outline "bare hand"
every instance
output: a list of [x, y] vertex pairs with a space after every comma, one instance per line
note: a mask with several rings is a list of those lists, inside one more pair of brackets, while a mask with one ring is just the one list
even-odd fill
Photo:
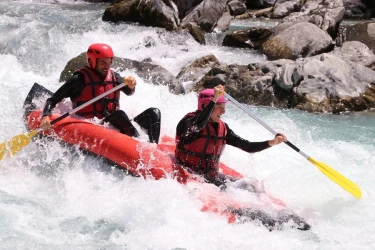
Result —
[[225, 91], [225, 87], [221, 85], [216, 85], [218, 86], [214, 87], [214, 94], [213, 101], [216, 103], [219, 98], [223, 95], [224, 95]]
[[51, 127], [50, 120], [49, 116], [46, 116], [42, 117], [40, 124], [40, 128], [45, 129], [49, 129], [47, 128]]
[[287, 141], [287, 137], [283, 134], [282, 133], [278, 133], [273, 140], [269, 140], [268, 142], [269, 146], [272, 146], [277, 145], [285, 141]]
[[129, 77], [124, 77], [124, 82], [130, 89], [134, 89], [137, 83], [135, 78], [132, 76], [127, 76]]

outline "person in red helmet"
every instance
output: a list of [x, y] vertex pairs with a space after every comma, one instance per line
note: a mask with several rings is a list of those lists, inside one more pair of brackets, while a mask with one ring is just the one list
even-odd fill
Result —
[[[77, 107], [124, 82], [124, 78], [110, 69], [114, 55], [112, 48], [106, 44], [97, 43], [90, 45], [86, 53], [87, 65], [75, 71], [73, 74], [46, 102], [41, 120], [41, 127], [46, 128], [50, 126], [50, 116], [57, 103], [61, 101], [65, 98], [70, 98], [72, 102], [73, 108]], [[133, 125], [125, 112], [119, 109], [119, 104], [120, 92], [117, 91], [104, 98], [80, 110], [76, 114], [85, 118], [92, 118], [96, 117], [100, 119], [104, 122], [108, 122], [121, 132], [130, 136], [139, 136], [139, 133]], [[160, 110], [156, 108], [149, 108], [134, 118], [133, 120], [138, 123], [141, 127], [147, 131], [150, 142], [158, 143], [160, 134], [160, 123], [161, 117]], [[127, 85], [120, 90], [127, 95], [134, 94], [137, 82], [134, 77], [130, 76], [126, 78]]]
[[[240, 137], [231, 130], [228, 125], [221, 120], [221, 116], [225, 113], [225, 106], [227, 101], [224, 97], [224, 86], [219, 85], [212, 89], [206, 89], [200, 92], [198, 96], [198, 108], [195, 112], [189, 113], [182, 118], [176, 128], [176, 146], [175, 155], [177, 163], [181, 165], [190, 172], [203, 176], [206, 182], [212, 183], [224, 189], [227, 182], [234, 182], [238, 180], [225, 175], [219, 172], [219, 161], [224, 149], [225, 145], [230, 145], [241, 149], [247, 152], [252, 153], [258, 152], [287, 140], [286, 136], [282, 134], [278, 134], [274, 139], [261, 142], [251, 142]], [[239, 185], [252, 186], [257, 184], [251, 183], [242, 183]], [[252, 187], [253, 190], [257, 188]]]

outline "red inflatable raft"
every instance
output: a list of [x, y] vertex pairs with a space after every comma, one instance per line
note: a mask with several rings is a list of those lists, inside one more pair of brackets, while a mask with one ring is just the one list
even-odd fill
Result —
[[[294, 227], [303, 230], [307, 230], [311, 227], [300, 217], [287, 208], [283, 202], [263, 192], [260, 194], [248, 193], [256, 198], [257, 202], [248, 202], [238, 201], [212, 184], [206, 183], [199, 177], [189, 173], [174, 162], [174, 139], [165, 135], [158, 145], [140, 141], [136, 139], [120, 133], [115, 130], [75, 117], [68, 117], [54, 124], [52, 129], [43, 132], [42, 136], [50, 136], [67, 144], [78, 146], [83, 150], [104, 158], [134, 176], [156, 179], [165, 178], [173, 178], [195, 190], [197, 197], [202, 203], [202, 211], [213, 212], [227, 217], [229, 223], [238, 222], [257, 221], [263, 224], [270, 230], [283, 228], [287, 223], [289, 227]], [[52, 94], [51, 92], [35, 82], [24, 103], [25, 115], [25, 122], [27, 129], [32, 130], [39, 127], [42, 107], [46, 98]], [[220, 170], [224, 173], [236, 177], [243, 177], [240, 173], [220, 163]], [[60, 115], [52, 115], [51, 120], [56, 119]]]

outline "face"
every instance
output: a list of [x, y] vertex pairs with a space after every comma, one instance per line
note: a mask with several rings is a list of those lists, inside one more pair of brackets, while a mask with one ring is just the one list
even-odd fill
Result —
[[223, 103], [219, 103], [221, 104], [215, 104], [215, 106], [212, 112], [210, 117], [210, 121], [215, 122], [219, 122], [221, 119], [221, 117], [224, 113], [225, 115], [225, 105], [227, 104]]
[[95, 68], [102, 77], [108, 76], [107, 75], [109, 70], [112, 62], [112, 58], [98, 58], [96, 62], [96, 68]]

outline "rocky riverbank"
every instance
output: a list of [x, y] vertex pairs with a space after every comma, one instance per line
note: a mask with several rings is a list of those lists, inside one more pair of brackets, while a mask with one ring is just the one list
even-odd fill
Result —
[[[115, 58], [113, 66], [117, 68], [132, 69], [142, 77], [156, 84], [168, 85], [171, 92], [181, 94], [221, 84], [225, 85], [228, 93], [242, 102], [254, 105], [261, 105], [285, 108], [299, 109], [311, 112], [328, 112], [337, 113], [368, 110], [373, 111], [375, 107], [375, 21], [371, 20], [353, 25], [340, 25], [345, 18], [371, 18], [374, 14], [375, 5], [371, 1], [337, 0], [277, 0], [240, 1], [214, 0], [167, 1], [155, 0], [121, 0], [115, 2], [105, 10], [102, 17], [103, 21], [119, 22], [137, 22], [143, 25], [165, 28], [170, 31], [182, 29], [187, 29], [198, 42], [205, 44], [205, 33], [212, 32], [220, 33], [228, 30], [231, 21], [236, 18], [255, 20], [259, 18], [275, 19], [279, 23], [274, 27], [254, 27], [227, 32], [223, 40], [222, 46], [240, 47], [258, 51], [267, 57], [268, 61], [247, 65], [227, 65], [218, 61], [214, 55], [208, 55], [195, 61], [181, 70], [176, 77], [161, 67], [150, 62], [138, 62], [122, 58]], [[60, 80], [64, 80], [76, 66], [85, 64], [84, 56], [80, 55], [67, 65]], [[253, 11], [248, 8], [259, 8]]]

